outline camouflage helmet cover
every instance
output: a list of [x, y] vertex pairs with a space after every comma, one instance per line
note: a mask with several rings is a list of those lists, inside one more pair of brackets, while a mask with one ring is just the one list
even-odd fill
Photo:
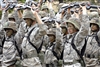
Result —
[[49, 35], [53, 35], [56, 36], [56, 31], [53, 27], [51, 30], [50, 28], [47, 32], [48, 37]]
[[14, 13], [10, 13], [8, 16], [8, 18], [14, 18]]
[[67, 20], [64, 21], [68, 24], [69, 23], [70, 23], [74, 25], [76, 29], [78, 29], [79, 30], [81, 25], [80, 24], [80, 20], [76, 18], [72, 17], [74, 18], [70, 18]]
[[60, 3], [58, 6], [58, 8], [59, 10], [62, 6], [63, 8], [64, 3]]
[[44, 3], [41, 8], [41, 10], [45, 9], [49, 9], [48, 8]]
[[9, 21], [5, 23], [3, 27], [5, 29], [13, 29], [11, 30], [17, 31], [17, 27], [15, 22], [11, 21]]
[[100, 28], [100, 22], [99, 18], [93, 18], [90, 22], [90, 27], [91, 25], [92, 24], [97, 24]]
[[89, 17], [90, 20], [94, 18], [99, 18], [99, 16], [98, 12], [90, 12]]
[[65, 23], [61, 23], [60, 27], [62, 28], [66, 28], [67, 30], [67, 24]]
[[29, 18], [33, 20], [37, 20], [36, 19], [33, 14], [31, 10], [26, 9], [26, 10], [23, 11], [23, 18], [26, 19], [24, 18]]
[[39, 14], [42, 18], [47, 16], [47, 13], [44, 11], [39, 11]]

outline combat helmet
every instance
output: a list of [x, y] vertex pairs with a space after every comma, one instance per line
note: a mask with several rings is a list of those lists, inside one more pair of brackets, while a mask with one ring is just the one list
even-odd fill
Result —
[[12, 19], [15, 21], [14, 12], [13, 12], [9, 14], [8, 17], [9, 20]]
[[67, 20], [65, 20], [66, 24], [70, 23], [74, 25], [76, 29], [78, 29], [79, 30], [81, 25], [80, 24], [80, 20], [76, 18], [72, 17]]
[[28, 18], [33, 19], [31, 20], [36, 20], [36, 19], [31, 10], [26, 9], [26, 10], [23, 11], [23, 19]]
[[100, 28], [100, 22], [99, 18], [93, 18], [90, 22], [90, 27], [91, 25], [92, 24], [97, 24]]
[[63, 8], [64, 3], [60, 3], [58, 6], [58, 8], [59, 10], [62, 6]]
[[12, 29], [13, 31], [17, 31], [17, 27], [15, 22], [11, 21], [9, 21], [5, 23], [3, 27], [4, 30], [8, 29]]
[[8, 16], [8, 18], [14, 18], [14, 13], [10, 13]]
[[65, 23], [61, 23], [60, 27], [62, 28], [66, 28], [67, 30], [67, 24]]
[[45, 9], [49, 9], [48, 8], [44, 3], [41, 8], [41, 10]]
[[90, 20], [94, 18], [99, 18], [99, 16], [98, 12], [90, 12], [89, 17]]
[[55, 28], [52, 28], [47, 31], [47, 35], [50, 36], [51, 35], [56, 36], [56, 32]]
[[40, 14], [41, 18], [47, 17], [47, 13], [44, 11], [39, 11], [39, 16]]

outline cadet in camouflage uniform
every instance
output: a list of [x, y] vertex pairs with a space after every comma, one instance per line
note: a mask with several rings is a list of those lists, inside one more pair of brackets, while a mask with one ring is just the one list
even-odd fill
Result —
[[20, 24], [23, 20], [21, 16], [21, 11], [19, 10], [16, 9], [18, 8], [14, 8], [14, 11], [13, 9], [12, 13], [9, 14], [9, 13], [8, 9], [7, 11], [3, 10], [2, 13], [1, 22], [2, 26], [5, 22], [9, 21], [13, 21], [16, 22], [19, 27]]
[[85, 59], [87, 67], [100, 67], [99, 63], [100, 61], [100, 29], [99, 31], [100, 27], [100, 20], [97, 18], [92, 18], [90, 22], [90, 25], [91, 29], [90, 33], [87, 37], [87, 44], [85, 54]]
[[4, 32], [2, 24], [0, 22], [0, 67], [1, 67], [1, 63], [2, 55], [2, 42], [4, 38]]
[[61, 58], [62, 48], [63, 48], [62, 45], [62, 35], [60, 29], [56, 28], [52, 28], [48, 30], [47, 34], [49, 38], [49, 40], [45, 54], [44, 59], [45, 57], [44, 61], [46, 65], [46, 67], [61, 67], [60, 62], [59, 62]]
[[47, 17], [47, 13], [44, 11], [39, 11], [39, 14], [41, 18]]
[[[22, 46], [21, 44], [22, 47], [24, 60], [22, 61], [22, 65], [26, 67], [42, 67], [41, 64], [40, 60], [38, 56], [38, 53], [40, 53], [36, 50], [39, 50], [35, 48], [38, 48], [42, 45], [40, 44], [44, 44], [42, 43], [43, 41], [43, 37], [46, 33], [47, 26], [43, 24], [37, 13], [37, 12], [31, 10], [25, 9], [27, 10], [24, 10], [23, 14], [23, 18], [25, 21], [27, 25], [26, 27], [27, 31], [25, 33], [25, 37], [23, 39]], [[36, 23], [37, 22], [39, 23]]]
[[61, 23], [60, 28], [61, 26], [62, 30], [63, 36], [66, 36], [68, 33], [67, 28], [67, 24], [65, 23]]
[[53, 9], [52, 4], [51, 2], [48, 2], [48, 5], [44, 4], [43, 5], [42, 4], [41, 11], [45, 11], [46, 12], [48, 17], [53, 18], [55, 18], [55, 13]]
[[88, 35], [89, 24], [90, 23], [86, 22], [82, 25], [79, 25], [83, 22], [80, 22], [80, 20], [76, 18], [69, 18], [71, 19], [64, 21], [67, 22], [68, 29], [67, 27], [68, 31], [67, 38], [65, 45], [64, 43], [64, 54], [63, 58], [64, 62], [64, 66], [62, 67], [82, 67], [82, 63], [81, 65], [79, 61], [81, 60], [81, 59], [73, 46], [73, 43], [75, 45], [77, 50], [80, 52], [82, 48], [82, 47], [84, 44], [84, 40], [87, 35]]
[[[5, 35], [6, 37], [4, 38], [3, 42], [4, 42], [4, 44], [2, 44], [3, 48], [2, 50], [3, 50], [3, 54], [2, 54], [2, 67], [15, 67], [15, 64], [17, 60], [17, 57], [19, 53], [18, 53], [18, 50], [20, 51], [20, 46], [19, 47], [18, 40], [20, 40], [18, 39], [19, 36], [16, 35], [16, 32], [17, 32], [17, 26], [16, 26], [16, 23], [12, 21], [9, 21], [4, 24], [3, 28], [4, 28], [5, 31]], [[17, 50], [18, 47], [18, 50]], [[15, 46], [15, 45], [17, 45]], [[17, 37], [16, 36], [17, 36]], [[17, 47], [16, 47], [17, 46]]]

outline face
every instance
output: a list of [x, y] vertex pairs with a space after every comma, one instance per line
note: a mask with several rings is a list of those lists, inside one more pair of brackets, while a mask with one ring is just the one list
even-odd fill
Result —
[[49, 35], [49, 38], [50, 42], [54, 42], [55, 40], [55, 39], [54, 35]]
[[41, 11], [44, 11], [48, 13], [48, 9], [44, 9]]
[[73, 34], [73, 33], [77, 32], [75, 26], [73, 24], [69, 23], [68, 24], [68, 32], [69, 34]]
[[51, 26], [53, 25], [49, 22], [45, 22], [45, 23], [48, 27], [49, 28], [53, 27]]
[[29, 18], [26, 18], [24, 19], [28, 27], [29, 26], [30, 27], [32, 25], [33, 21]]
[[9, 21], [14, 21], [15, 23], [15, 19], [13, 18], [9, 18]]
[[65, 35], [67, 33], [67, 29], [66, 28], [62, 28], [62, 33]]
[[6, 36], [10, 37], [14, 32], [12, 29], [5, 29], [6, 35]]
[[91, 31], [94, 32], [98, 31], [98, 25], [96, 24], [91, 24]]

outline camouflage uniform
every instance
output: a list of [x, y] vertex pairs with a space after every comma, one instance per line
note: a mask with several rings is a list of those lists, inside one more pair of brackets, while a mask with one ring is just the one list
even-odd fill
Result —
[[[16, 47], [15, 46], [15, 40], [16, 42], [17, 47], [18, 45], [18, 49], [20, 47], [18, 43], [18, 39], [19, 40], [17, 35], [17, 38], [15, 34], [15, 36], [13, 35], [10, 36], [12, 37], [5, 37], [4, 44], [3, 43], [3, 48], [2, 61], [2, 67], [11, 67], [9, 66], [14, 67], [15, 67], [15, 64], [17, 60], [18, 52]], [[17, 27], [15, 22], [9, 21], [4, 25], [4, 29], [11, 29], [15, 31], [17, 31]]]
[[[63, 40], [62, 36], [63, 37], [61, 33], [60, 29], [56, 28], [52, 28], [49, 30], [48, 31], [47, 35], [49, 36], [50, 35], [54, 35], [56, 39], [54, 42], [48, 42], [47, 48], [45, 54], [44, 59], [45, 57], [44, 61], [46, 65], [46, 67], [61, 67], [59, 60], [60, 62], [60, 60], [63, 47], [62, 44], [62, 38]], [[55, 54], [56, 54], [56, 55], [55, 56]]]
[[55, 13], [53, 9], [49, 8], [44, 4], [43, 4], [41, 8], [41, 10], [46, 9], [49, 11], [45, 13], [47, 13], [47, 16], [51, 17], [49, 18], [54, 18], [55, 17]]
[[39, 14], [41, 18], [47, 17], [47, 13], [44, 11], [39, 11]]
[[82, 24], [80, 29], [80, 21], [78, 19], [74, 18], [70, 18], [70, 19], [66, 21], [64, 21], [68, 23], [68, 22], [74, 25], [76, 29], [77, 28], [79, 30], [76, 35], [74, 34], [76, 33], [71, 34], [67, 34], [67, 39], [65, 44], [64, 45], [64, 54], [63, 58], [64, 62], [64, 67], [82, 67], [82, 66], [79, 61], [80, 60], [81, 60], [76, 51], [72, 48], [71, 43], [74, 36], [75, 36], [74, 40], [74, 43], [76, 47], [80, 52], [82, 48], [82, 47], [84, 44], [84, 40], [85, 38], [88, 34], [89, 23], [85, 22], [83, 25]]
[[[99, 67], [100, 65], [98, 64], [100, 59], [99, 60], [100, 56], [100, 47], [98, 42], [100, 39], [100, 31], [96, 32], [91, 32], [87, 37], [87, 44], [85, 54], [85, 59], [87, 67]], [[98, 18], [93, 18], [90, 22], [90, 24], [97, 24], [100, 28], [100, 22]], [[98, 40], [97, 42], [96, 37], [97, 35]]]
[[6, 22], [8, 21], [8, 12], [4, 10], [2, 12], [1, 23], [2, 25]]
[[99, 18], [98, 12], [90, 12], [89, 15], [89, 20], [93, 19], [94, 18]]
[[2, 48], [1, 45], [2, 47], [2, 43], [4, 36], [4, 32], [2, 24], [0, 22], [0, 67], [1, 67], [1, 63], [2, 55]]
[[[23, 66], [30, 67], [41, 67], [41, 63], [40, 60], [38, 56], [38, 54], [36, 50], [29, 42], [27, 37], [30, 35], [28, 35], [30, 31], [34, 28], [35, 29], [31, 32], [30, 37], [29, 37], [31, 42], [38, 48], [39, 48], [42, 42], [42, 41], [44, 34], [43, 32], [45, 32], [47, 27], [48, 26], [46, 26], [42, 24], [34, 24], [33, 26], [25, 28], [28, 30], [25, 32], [25, 35], [23, 39], [22, 45], [20, 46], [22, 46], [23, 54], [24, 60], [23, 58], [22, 64]], [[24, 18], [29, 18], [33, 20], [35, 20], [35, 17], [34, 17], [32, 12], [29, 10], [25, 10], [23, 13], [23, 18], [26, 19]]]
[[8, 11], [3, 10], [2, 13], [1, 23], [3, 24], [9, 20], [9, 18], [14, 18], [16, 23], [17, 23], [17, 26], [21, 25], [20, 24], [23, 20], [23, 19], [18, 17], [18, 11], [13, 11], [12, 13], [8, 14]]

